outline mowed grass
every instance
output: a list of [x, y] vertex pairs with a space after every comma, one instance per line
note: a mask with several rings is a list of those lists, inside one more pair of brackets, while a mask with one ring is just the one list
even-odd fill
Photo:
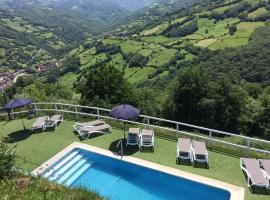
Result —
[[148, 66], [154, 66], [158, 67], [163, 65], [169, 62], [174, 56], [177, 51], [178, 50], [172, 49], [162, 48], [164, 49], [160, 49], [157, 53], [153, 54], [149, 62], [148, 61]]
[[200, 41], [196, 44], [194, 45], [202, 47], [207, 47], [211, 45], [212, 44], [218, 40], [215, 38], [211, 38], [209, 39], [205, 39]]
[[253, 19], [263, 14], [268, 13], [268, 12], [265, 7], [261, 7], [263, 8], [259, 8], [253, 12], [248, 14], [248, 18]]
[[229, 18], [221, 21], [216, 22], [215, 20], [210, 20], [206, 18], [200, 18], [198, 21], [198, 25], [199, 29], [195, 34], [204, 36], [205, 37], [220, 37], [225, 35], [229, 33], [227, 26], [228, 25], [232, 24], [237, 22], [238, 20], [233, 18]]
[[12, 29], [13, 29], [20, 32], [30, 32], [39, 31], [39, 30], [29, 24], [26, 24], [26, 22], [21, 20], [20, 18], [17, 18], [13, 21], [9, 19], [2, 19], [3, 23], [4, 21], [6, 25]]
[[102, 40], [102, 43], [105, 45], [118, 44], [122, 41], [121, 40], [115, 39], [111, 38], [113, 39], [106, 39]]
[[[112, 148], [123, 136], [123, 130], [114, 126], [111, 134], [108, 134], [81, 141], [73, 132], [72, 126], [74, 121], [65, 120], [55, 131], [47, 131], [40, 133], [22, 132], [22, 124], [20, 119], [8, 121], [1, 121], [0, 124], [1, 130], [0, 137], [10, 136], [11, 140], [10, 141], [9, 146], [13, 146], [17, 145], [17, 166], [30, 171], [34, 169], [49, 159], [64, 148], [74, 142], [80, 142], [108, 150]], [[209, 150], [209, 169], [195, 168], [191, 166], [180, 165], [176, 165], [175, 160], [176, 142], [171, 140], [160, 139], [156, 133], [155, 140], [155, 152], [151, 153], [135, 151], [125, 151], [128, 155], [178, 169], [229, 183], [239, 186], [244, 187], [246, 190], [245, 200], [268, 200], [270, 196], [262, 195], [257, 195], [251, 194], [247, 186], [245, 178], [239, 167], [239, 158], [218, 152]], [[26, 120], [25, 118], [25, 124], [28, 129], [35, 120], [36, 119]], [[117, 127], [121, 127], [119, 123]]]
[[146, 67], [142, 68], [138, 70], [132, 75], [128, 78], [128, 81], [133, 84], [135, 83], [139, 83], [140, 82], [148, 79], [148, 75], [153, 72], [154, 72], [155, 68], [149, 67]]
[[158, 35], [160, 36], [154, 36], [142, 37], [142, 40], [149, 43], [153, 43], [162, 44], [167, 43], [171, 41], [174, 41], [172, 40], [174, 39], [170, 38], [164, 36]]
[[221, 49], [228, 48], [233, 47], [231, 48], [242, 46], [248, 44], [249, 40], [249, 38], [256, 28], [261, 27], [259, 26], [263, 26], [266, 24], [263, 22], [242, 22], [237, 25], [237, 30], [235, 34], [231, 36], [225, 36], [220, 38], [215, 42], [211, 45], [208, 47], [211, 49]]
[[148, 35], [158, 34], [165, 30], [169, 25], [168, 21], [167, 23], [166, 21], [165, 23], [158, 25], [150, 29], [144, 30], [139, 34], [142, 36], [150, 36]]
[[256, 28], [266, 25], [265, 24], [264, 22], [242, 22], [237, 25], [237, 30], [235, 34], [234, 33], [234, 37], [250, 37], [252, 33], [253, 33]]
[[124, 41], [120, 44], [122, 49], [124, 53], [128, 53], [132, 52], [134, 53], [142, 49], [143, 44], [144, 46], [143, 42], [140, 42], [132, 40], [126, 40], [128, 41]]
[[215, 42], [211, 45], [208, 47], [211, 49], [220, 49], [229, 48], [233, 48], [241, 46], [248, 44], [248, 38], [222, 38], [224, 39], [220, 39]]

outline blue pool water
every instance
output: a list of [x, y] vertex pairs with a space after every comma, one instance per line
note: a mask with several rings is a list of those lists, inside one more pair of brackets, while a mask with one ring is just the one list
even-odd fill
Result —
[[230, 198], [230, 193], [224, 190], [202, 184], [182, 178], [174, 176], [158, 171], [123, 161], [80, 149], [74, 149], [54, 164], [51, 168], [44, 172], [43, 176], [51, 181], [54, 181], [72, 187], [84, 187], [99, 192], [101, 195], [110, 197], [110, 199], [115, 200], [176, 200], [229, 200]]

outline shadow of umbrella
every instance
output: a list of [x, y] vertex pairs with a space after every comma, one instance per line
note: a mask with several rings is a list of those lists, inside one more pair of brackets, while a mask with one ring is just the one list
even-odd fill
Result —
[[6, 142], [9, 143], [14, 143], [25, 140], [26, 139], [32, 135], [32, 134], [31, 130], [18, 130], [20, 131], [16, 131], [9, 134], [6, 138]]
[[[134, 154], [139, 151], [139, 147], [137, 146], [129, 146], [127, 149], [126, 144], [124, 141], [123, 146], [124, 155], [125, 155], [129, 156]], [[109, 150], [112, 152], [117, 154], [118, 155], [120, 154], [119, 150], [117, 146], [119, 142], [120, 141], [123, 139], [119, 139], [115, 141], [113, 141], [110, 145]]]

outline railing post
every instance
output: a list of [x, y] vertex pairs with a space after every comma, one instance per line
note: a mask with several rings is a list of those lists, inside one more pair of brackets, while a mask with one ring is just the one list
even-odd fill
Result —
[[148, 116], [147, 118], [148, 130], [150, 127], [150, 118]]
[[179, 129], [179, 125], [180, 124], [176, 123], [176, 131], [177, 129], [176, 134], [176, 140], [179, 136], [180, 137]]
[[35, 114], [37, 118], [38, 114], [37, 106], [38, 105], [34, 104]]
[[14, 111], [12, 107], [11, 111], [11, 115], [13, 120], [15, 118], [15, 114], [13, 113]]
[[76, 104], [75, 108], [76, 116], [76, 120], [78, 123], [78, 109]]
[[54, 104], [55, 108], [55, 112], [57, 112], [58, 108], [57, 110], [57, 104]]
[[250, 152], [250, 139], [247, 139], [247, 147], [248, 147], [246, 151], [247, 158], [249, 156]]
[[100, 117], [100, 111], [98, 107], [97, 109], [97, 118], [99, 121]]
[[210, 130], [209, 133], [209, 137], [208, 146], [211, 147], [212, 143], [212, 130]]

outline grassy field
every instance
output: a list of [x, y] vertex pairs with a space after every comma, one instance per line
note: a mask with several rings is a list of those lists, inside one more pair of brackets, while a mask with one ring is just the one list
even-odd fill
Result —
[[139, 51], [141, 48], [142, 50], [143, 42], [140, 42], [132, 40], [126, 40], [128, 41], [124, 41], [120, 44], [123, 51], [124, 52], [126, 53], [133, 52], [133, 53]]
[[[104, 135], [81, 141], [73, 132], [72, 126], [75, 122], [66, 120], [54, 131], [44, 131], [46, 132], [32, 134], [30, 131], [22, 132], [22, 125], [21, 120], [14, 120], [9, 122], [5, 121], [0, 122], [1, 131], [0, 133], [0, 137], [10, 136], [9, 145], [13, 146], [17, 145], [17, 165], [24, 169], [32, 170], [50, 158], [58, 152], [73, 142], [80, 142], [106, 149], [115, 149], [115, 146], [119, 140], [123, 137], [123, 130], [114, 126], [111, 134]], [[239, 158], [218, 152], [209, 150], [209, 169], [195, 168], [188, 166], [175, 164], [175, 157], [176, 145], [175, 141], [167, 140], [160, 138], [156, 134], [155, 141], [155, 153], [142, 153], [137, 150], [131, 151], [125, 151], [127, 155], [133, 156], [139, 158], [175, 168], [196, 174], [215, 179], [226, 182], [246, 188], [246, 200], [267, 200], [270, 196], [251, 194], [247, 187], [245, 178], [239, 167]], [[30, 128], [34, 120], [25, 120], [26, 127]]]
[[138, 83], [140, 82], [148, 79], [148, 74], [152, 73], [155, 69], [151, 67], [145, 67], [143, 68], [142, 68], [136, 71], [136, 73], [135, 73], [128, 78], [128, 81], [131, 83]]
[[220, 38], [215, 42], [208, 47], [211, 49], [217, 49], [232, 48], [237, 47], [248, 44], [249, 40], [249, 38], [256, 28], [261, 27], [259, 26], [264, 26], [264, 22], [242, 22], [237, 25], [237, 30], [235, 34], [231, 36], [225, 36]]
[[150, 66], [156, 66], [158, 67], [163, 65], [169, 62], [172, 57], [174, 56], [177, 51], [178, 50], [172, 49], [162, 48], [164, 49], [161, 49], [156, 53], [152, 56], [148, 64]]
[[261, 7], [263, 8], [258, 8], [257, 10], [253, 12], [248, 14], [248, 18], [253, 19], [259, 16], [268, 12], [265, 7]]

